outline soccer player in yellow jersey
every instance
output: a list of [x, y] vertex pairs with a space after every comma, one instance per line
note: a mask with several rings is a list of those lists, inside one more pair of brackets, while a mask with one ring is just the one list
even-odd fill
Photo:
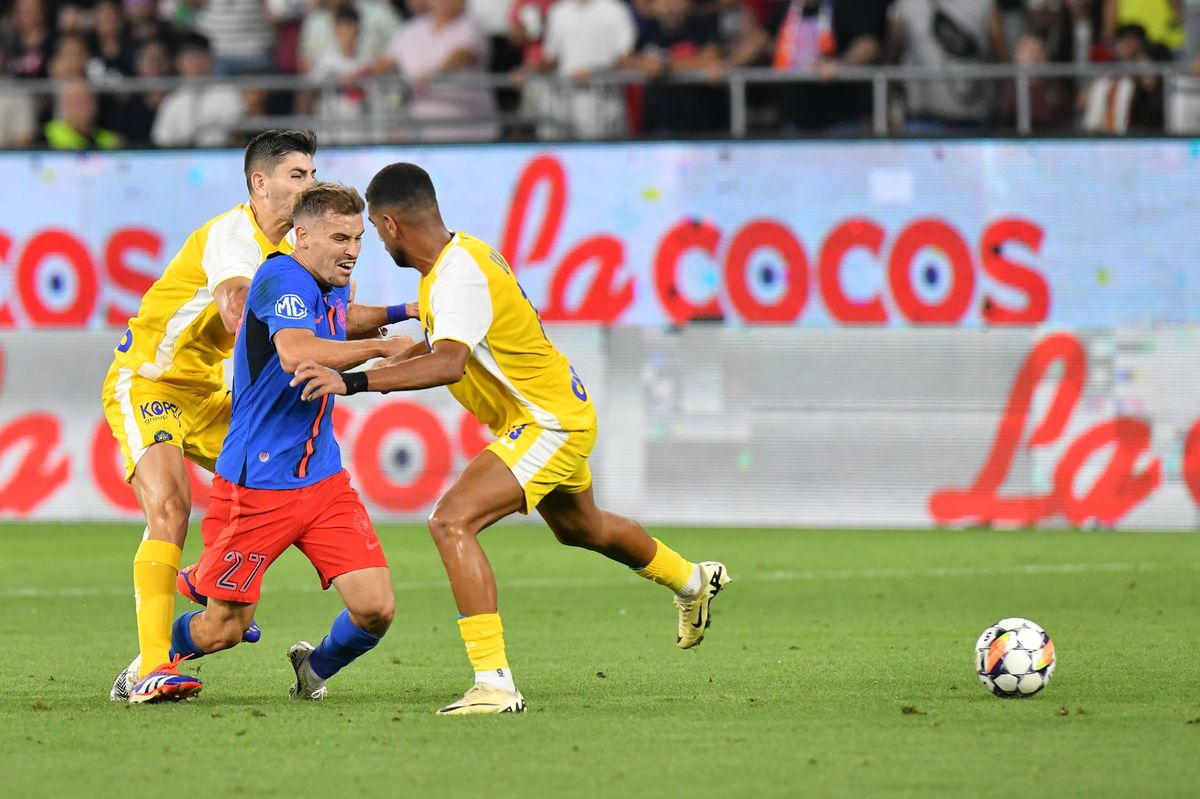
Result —
[[413, 164], [399, 163], [384, 168], [372, 180], [366, 194], [369, 216], [395, 263], [421, 272], [419, 306], [426, 341], [368, 371], [339, 373], [308, 360], [297, 369], [292, 385], [307, 382], [303, 395], [308, 401], [330, 394], [419, 389], [443, 385], [499, 438], [477, 456], [435, 506], [428, 525], [447, 571], [460, 616], [459, 625], [476, 681], [461, 699], [439, 710], [444, 714], [523, 712], [526, 702], [516, 689], [505, 653], [494, 575], [476, 536], [488, 526], [515, 512], [528, 513], [536, 509], [562, 544], [587, 548], [635, 569], [638, 574], [673, 590], [678, 611], [677, 646], [687, 649], [701, 642], [710, 621], [710, 602], [730, 579], [723, 563], [691, 563], [647, 533], [637, 522], [596, 506], [588, 460], [597, 436], [596, 414], [582, 380], [545, 335], [538, 316], [503, 257], [482, 240], [445, 228], [429, 175]]
[[[224, 361], [230, 356], [252, 276], [270, 253], [292, 251], [292, 206], [297, 195], [315, 181], [316, 136], [310, 131], [271, 130], [258, 135], [247, 146], [243, 165], [250, 200], [211, 220], [193, 232], [146, 295], [117, 348], [102, 390], [105, 415], [124, 455], [125, 472], [146, 517], [146, 532], [133, 561], [139, 656], [118, 677], [109, 696], [116, 701], [147, 702], [184, 699], [202, 689], [200, 680], [180, 672], [169, 656], [176, 581], [192, 503], [185, 458], [212, 471], [230, 423], [231, 401], [224, 379]], [[390, 320], [391, 308], [351, 306], [349, 337], [373, 335]], [[380, 355], [397, 351], [380, 347]]]

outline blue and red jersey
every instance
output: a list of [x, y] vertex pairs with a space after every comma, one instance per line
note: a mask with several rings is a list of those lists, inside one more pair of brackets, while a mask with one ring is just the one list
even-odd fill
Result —
[[309, 403], [301, 399], [302, 386], [290, 387], [291, 375], [283, 370], [272, 339], [279, 330], [289, 328], [312, 330], [319, 338], [345, 341], [349, 288], [324, 287], [290, 255], [274, 254], [258, 269], [249, 289], [242, 327], [235, 344], [232, 413], [229, 429], [215, 471], [229, 482], [253, 489], [292, 489], [310, 486], [342, 471], [341, 452], [332, 432], [333, 395]]

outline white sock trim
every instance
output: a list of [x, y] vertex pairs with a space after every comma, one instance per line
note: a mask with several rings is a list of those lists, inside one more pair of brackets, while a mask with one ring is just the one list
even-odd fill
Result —
[[475, 681], [478, 683], [484, 683], [512, 693], [516, 693], [515, 683], [510, 669], [493, 669], [495, 670], [479, 671], [475, 672]]
[[691, 574], [688, 581], [683, 587], [676, 591], [677, 596], [685, 600], [694, 598], [698, 593], [701, 587], [701, 572], [698, 564], [693, 564]]

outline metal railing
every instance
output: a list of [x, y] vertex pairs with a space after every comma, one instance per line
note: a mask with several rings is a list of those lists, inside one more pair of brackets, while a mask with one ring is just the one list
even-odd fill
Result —
[[[843, 67], [829, 80], [813, 74], [758, 68], [727, 70], [716, 81], [709, 73], [675, 73], [652, 82], [667, 85], [711, 85], [728, 91], [729, 137], [741, 139], [751, 134], [749, 87], [831, 83], [870, 85], [870, 112], [867, 119], [870, 135], [881, 137], [903, 133], [893, 129], [891, 114], [893, 87], [920, 81], [1013, 81], [1015, 89], [1015, 126], [1003, 129], [1022, 137], [1035, 133], [1031, 97], [1031, 82], [1041, 79], [1070, 79], [1080, 87], [1098, 77], [1155, 77], [1162, 81], [1166, 108], [1165, 133], [1196, 132], [1182, 130], [1171, 97], [1200, 98], [1200, 79], [1189, 76], [1174, 64], [1087, 64], [1065, 63], [1024, 67], [1009, 64], [953, 65], [935, 68], [906, 66]], [[581, 83], [554, 76], [537, 76], [520, 85], [510, 75], [464, 74], [438, 76], [420, 90], [396, 75], [364, 79], [356, 84], [387, 100], [362, 118], [338, 119], [315, 113], [248, 116], [232, 126], [232, 132], [247, 132], [281, 126], [360, 130], [363, 125], [380, 132], [380, 142], [396, 140], [393, 131], [404, 131], [406, 139], [437, 139], [437, 130], [480, 122], [500, 123], [507, 130], [535, 131], [553, 138], [620, 138], [627, 134], [619, 125], [601, 126], [601, 136], [586, 135], [569, 114], [524, 109], [482, 116], [430, 119], [414, 116], [409, 105], [422, 91], [450, 88], [512, 90], [539, 84], [548, 94], [568, 99], [590, 91], [603, 102], [623, 104], [625, 86], [652, 83], [644, 74], [630, 70], [597, 73]], [[316, 99], [337, 95], [338, 81], [315, 81], [303, 75], [265, 75], [218, 79], [146, 78], [113, 77], [90, 83], [96, 95], [126, 95], [145, 92], [168, 92], [183, 87], [230, 85], [244, 92], [287, 93]], [[56, 80], [0, 80], [0, 95], [56, 96], [60, 83]]]

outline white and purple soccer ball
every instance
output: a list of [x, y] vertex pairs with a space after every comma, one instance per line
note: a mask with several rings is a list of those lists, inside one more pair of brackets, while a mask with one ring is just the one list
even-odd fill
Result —
[[1055, 652], [1053, 643], [1048, 634], [1039, 625], [1029, 620], [1015, 617], [1002, 619], [986, 628], [975, 645], [975, 664], [977, 675], [984, 686], [998, 697], [1029, 697], [1041, 691], [1048, 682], [1055, 669]]

